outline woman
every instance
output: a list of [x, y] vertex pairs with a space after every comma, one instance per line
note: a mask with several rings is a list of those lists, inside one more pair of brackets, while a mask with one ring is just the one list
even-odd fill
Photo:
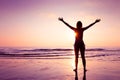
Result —
[[82, 61], [84, 69], [85, 72], [86, 70], [86, 65], [85, 52], [85, 45], [83, 39], [83, 32], [90, 27], [96, 23], [100, 21], [100, 19], [95, 19], [97, 20], [88, 26], [83, 28], [82, 26], [82, 22], [80, 21], [77, 22], [76, 27], [77, 28], [75, 28], [71, 26], [62, 19], [64, 18], [59, 18], [57, 19], [61, 21], [70, 28], [76, 33], [74, 46], [75, 58], [75, 67], [74, 71], [77, 71], [78, 61], [79, 54], [79, 50], [80, 50]]

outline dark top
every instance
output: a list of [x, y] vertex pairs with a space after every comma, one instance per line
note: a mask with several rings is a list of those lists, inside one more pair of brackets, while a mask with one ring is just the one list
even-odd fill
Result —
[[74, 29], [75, 35], [76, 33], [75, 38], [75, 42], [79, 42], [83, 41], [83, 35], [84, 29], [82, 28], [80, 29]]

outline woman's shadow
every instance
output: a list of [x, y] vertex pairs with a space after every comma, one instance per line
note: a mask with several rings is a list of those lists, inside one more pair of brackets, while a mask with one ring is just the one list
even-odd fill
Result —
[[[75, 71], [75, 80], [78, 80], [78, 73], [79, 72]], [[84, 71], [83, 80], [86, 80], [86, 71]]]

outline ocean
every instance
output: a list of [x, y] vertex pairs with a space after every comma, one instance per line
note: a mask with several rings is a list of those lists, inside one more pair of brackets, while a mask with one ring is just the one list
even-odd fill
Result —
[[[2, 48], [1, 46], [0, 51], [0, 58], [4, 58], [17, 59], [70, 59], [74, 57], [74, 50], [72, 49], [65, 49], [59, 48], [50, 49], [46, 48], [48, 49], [43, 48], [45, 49], [41, 48]], [[112, 49], [100, 48], [94, 48], [90, 49], [86, 49], [85, 54], [86, 58], [89, 59], [93, 59], [107, 61], [120, 61], [120, 49], [116, 48], [117, 49], [113, 48], [115, 49], [110, 48]], [[79, 58], [81, 57], [80, 55]]]

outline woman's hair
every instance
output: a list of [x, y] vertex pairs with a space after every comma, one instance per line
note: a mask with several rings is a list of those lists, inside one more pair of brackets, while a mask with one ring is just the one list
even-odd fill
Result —
[[81, 28], [82, 26], [82, 22], [80, 21], [78, 21], [76, 25], [77, 28]]

